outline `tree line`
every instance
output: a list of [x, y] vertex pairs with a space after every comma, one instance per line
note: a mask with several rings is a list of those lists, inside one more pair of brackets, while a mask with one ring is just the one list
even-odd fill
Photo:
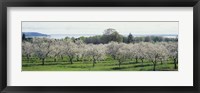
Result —
[[71, 37], [73, 38], [67, 37], [64, 39], [72, 39], [74, 41], [78, 40], [82, 40], [83, 42], [87, 44], [91, 43], [96, 44], [106, 44], [112, 41], [119, 42], [128, 43], [132, 43], [147, 42], [177, 42], [178, 40], [177, 36], [176, 38], [167, 38], [167, 37], [165, 38], [161, 36], [142, 36], [134, 37], [131, 33], [127, 36], [124, 36], [118, 33], [115, 29], [111, 28], [109, 28], [105, 30], [104, 31], [103, 35], [99, 35], [87, 37], [82, 36], [82, 37], [77, 38]]

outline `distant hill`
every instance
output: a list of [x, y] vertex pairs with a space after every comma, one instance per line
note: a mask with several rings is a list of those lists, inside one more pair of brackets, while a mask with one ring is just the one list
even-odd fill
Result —
[[32, 36], [31, 37], [44, 36], [49, 36], [49, 35], [36, 32], [23, 32], [21, 33], [25, 34], [26, 37]]

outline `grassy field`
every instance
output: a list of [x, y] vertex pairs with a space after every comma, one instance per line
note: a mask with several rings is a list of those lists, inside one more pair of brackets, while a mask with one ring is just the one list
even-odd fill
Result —
[[[55, 63], [53, 58], [47, 58], [45, 62], [45, 65], [42, 65], [40, 60], [33, 58], [28, 62], [26, 58], [23, 58], [22, 65], [22, 71], [152, 71], [153, 69], [153, 65], [152, 63], [145, 60], [143, 64], [142, 63], [140, 60], [136, 63], [136, 61], [134, 60], [127, 60], [127, 61], [122, 63], [122, 64], [119, 69], [117, 60], [109, 59], [104, 60], [106, 61], [100, 61], [95, 64], [95, 67], [93, 67], [92, 61], [84, 61], [86, 62], [78, 61], [74, 60], [73, 64], [69, 64], [71, 63], [67, 61], [69, 59], [65, 58], [64, 59], [65, 62], [58, 60]], [[161, 62], [158, 62], [156, 67], [156, 71], [176, 71], [179, 69], [174, 69], [174, 66], [173, 61], [166, 61], [161, 64]]]

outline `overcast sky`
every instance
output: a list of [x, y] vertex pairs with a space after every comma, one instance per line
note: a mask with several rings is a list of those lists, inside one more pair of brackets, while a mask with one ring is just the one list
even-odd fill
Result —
[[116, 29], [119, 33], [125, 35], [130, 33], [135, 34], [178, 34], [178, 22], [22, 22], [22, 32], [37, 32], [45, 34], [103, 34], [103, 31], [108, 28], [112, 28]]

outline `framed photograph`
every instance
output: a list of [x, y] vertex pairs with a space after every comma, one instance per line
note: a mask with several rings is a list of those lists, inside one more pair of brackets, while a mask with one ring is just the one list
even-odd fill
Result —
[[87, 92], [96, 92], [145, 93], [154, 92], [164, 93], [168, 92], [175, 93], [199, 93], [199, 46], [199, 17], [200, 5], [199, 0], [170, 0], [166, 1], [162, 0], [114, 0], [116, 1], [106, 0], [101, 1], [95, 0], [54, 0], [42, 1], [38, 0], [34, 1], [26, 0], [8, 0], [0, 2], [1, 10], [0, 33], [1, 37], [0, 76], [0, 88], [2, 93], [11, 93], [51, 92], [55, 93], [74, 92], [78, 93]]

